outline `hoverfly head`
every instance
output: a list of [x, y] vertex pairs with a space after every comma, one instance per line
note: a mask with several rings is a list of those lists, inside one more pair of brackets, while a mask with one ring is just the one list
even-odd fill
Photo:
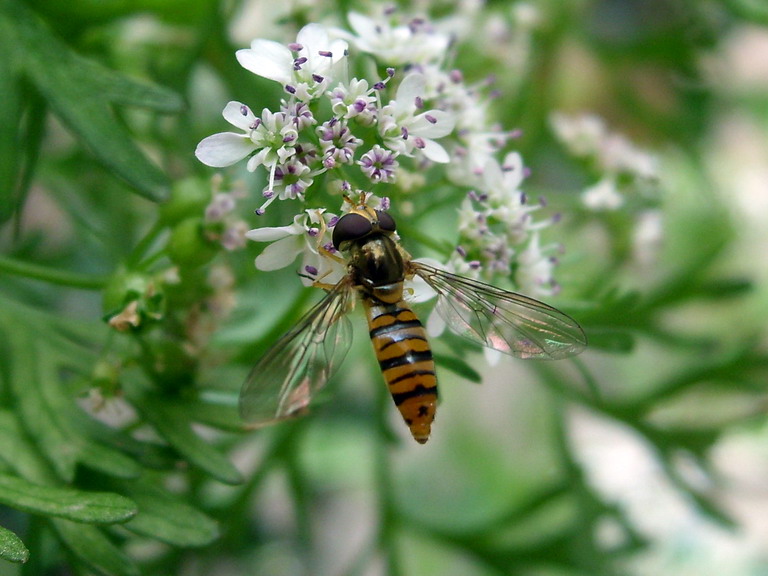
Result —
[[362, 239], [374, 233], [383, 233], [388, 235], [395, 232], [396, 226], [394, 218], [386, 212], [381, 210], [375, 210], [364, 204], [354, 205], [349, 212], [340, 218], [333, 230], [332, 240], [334, 247], [338, 250], [343, 250], [345, 243]]

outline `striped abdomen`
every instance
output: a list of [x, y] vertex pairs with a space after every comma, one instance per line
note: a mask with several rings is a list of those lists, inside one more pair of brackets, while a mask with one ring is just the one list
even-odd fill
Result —
[[401, 299], [389, 304], [373, 295], [379, 290], [374, 290], [374, 294], [366, 294], [363, 298], [368, 320], [371, 340], [383, 374], [395, 403], [416, 441], [424, 444], [428, 439], [437, 404], [437, 383], [435, 373], [435, 366], [425, 329], [408, 305]]

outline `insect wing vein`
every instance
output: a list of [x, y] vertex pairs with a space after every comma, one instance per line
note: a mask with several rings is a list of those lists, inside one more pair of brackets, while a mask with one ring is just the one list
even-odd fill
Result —
[[560, 359], [580, 353], [586, 345], [586, 337], [577, 322], [564, 313], [548, 305], [531, 298], [495, 287], [485, 283], [449, 273], [420, 262], [410, 262], [411, 269], [428, 283], [438, 294], [437, 310], [451, 330], [462, 336], [488, 347], [522, 358]]
[[252, 369], [241, 390], [239, 406], [241, 418], [253, 428], [302, 414], [318, 390], [322, 388], [342, 362], [351, 344], [351, 322], [344, 316], [348, 310], [351, 289], [347, 280], [343, 279], [316, 305], [305, 314], [294, 328], [281, 337]]

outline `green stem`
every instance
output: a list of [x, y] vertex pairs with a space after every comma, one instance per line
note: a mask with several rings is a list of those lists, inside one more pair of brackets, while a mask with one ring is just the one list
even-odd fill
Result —
[[107, 281], [107, 277], [82, 274], [73, 272], [55, 269], [10, 258], [0, 256], [0, 272], [3, 272], [15, 275], [47, 282], [53, 284], [77, 288], [97, 290], [103, 288]]
[[[128, 265], [132, 268], [139, 264], [146, 253], [155, 242], [165, 228], [165, 226], [158, 220], [147, 232], [145, 236], [141, 239], [132, 251], [127, 260]], [[154, 261], [153, 257], [149, 258]]]
[[386, 387], [380, 386], [376, 396], [376, 406], [377, 434], [374, 440], [374, 464], [378, 498], [379, 528], [377, 536], [379, 550], [385, 557], [387, 572], [390, 576], [401, 576], [403, 572], [398, 552], [396, 539], [397, 525], [397, 515], [392, 474], [392, 468], [389, 456], [389, 444], [391, 440], [387, 415], [389, 407], [389, 394]]

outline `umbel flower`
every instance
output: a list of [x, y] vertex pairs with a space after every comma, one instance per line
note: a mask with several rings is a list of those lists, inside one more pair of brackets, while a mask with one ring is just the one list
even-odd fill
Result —
[[[249, 104], [233, 101], [224, 106], [223, 116], [236, 130], [203, 138], [195, 152], [200, 162], [219, 169], [244, 161], [248, 171], [265, 170], [267, 175], [256, 213], [263, 216], [275, 201], [290, 201], [297, 208], [292, 223], [255, 228], [246, 234], [252, 240], [271, 243], [255, 261], [258, 269], [267, 270], [289, 265], [301, 256], [300, 273], [306, 284], [322, 277], [323, 285], [343, 271], [330, 245], [330, 232], [345, 204], [341, 197], [360, 189], [381, 196], [381, 207], [398, 210], [402, 201], [415, 206], [458, 197], [459, 230], [455, 252], [443, 255], [448, 268], [492, 281], [503, 277], [519, 289], [535, 296], [551, 294], [557, 287], [553, 274], [555, 245], [540, 244], [539, 232], [554, 219], [533, 219], [542, 204], [529, 202], [520, 188], [526, 174], [519, 154], [509, 153], [500, 161], [500, 154], [516, 131], [504, 131], [491, 122], [485, 83], [469, 87], [462, 72], [448, 67], [446, 58], [456, 38], [440, 30], [440, 25], [421, 18], [406, 19], [394, 9], [386, 9], [379, 16], [347, 15], [352, 31], [309, 24], [299, 31], [295, 41], [285, 44], [259, 38], [235, 55], [239, 63], [250, 72], [280, 84], [285, 94], [277, 107], [264, 107], [257, 113]], [[450, 185], [440, 187], [441, 197], [432, 196], [406, 197], [419, 189], [427, 174]], [[384, 71], [381, 77], [370, 77], [370, 70]]]

